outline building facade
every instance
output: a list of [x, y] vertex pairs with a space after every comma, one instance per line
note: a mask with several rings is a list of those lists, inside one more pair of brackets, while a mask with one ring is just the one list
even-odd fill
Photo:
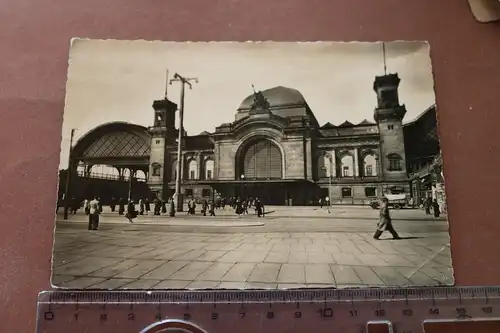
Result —
[[[217, 126], [213, 133], [204, 132], [194, 136], [183, 136], [181, 165], [182, 177], [182, 192], [185, 198], [209, 198], [217, 195], [228, 196], [258, 197], [267, 205], [307, 205], [315, 203], [319, 198], [329, 196], [333, 204], [368, 204], [385, 193], [411, 193], [408, 153], [414, 154], [406, 145], [418, 144], [406, 138], [411, 131], [402, 123], [407, 109], [399, 102], [398, 89], [400, 81], [397, 73], [375, 77], [373, 88], [377, 107], [373, 111], [373, 122], [365, 120], [358, 124], [353, 124], [347, 121], [337, 126], [327, 123], [321, 126], [301, 93], [294, 89], [280, 86], [252, 94], [244, 99], [236, 112], [234, 121]], [[151, 190], [161, 197], [168, 198], [174, 194], [177, 165], [177, 141], [178, 131], [175, 127], [175, 113], [178, 106], [166, 99], [154, 102], [154, 123], [148, 130], [151, 140], [148, 181]]]
[[415, 120], [405, 125], [405, 143], [407, 151], [407, 160], [411, 194], [417, 204], [421, 204], [427, 197], [437, 201], [440, 206], [440, 211], [446, 213], [447, 209], [443, 171], [443, 162], [440, 147], [436, 114], [436, 106], [434, 105], [426, 110]]

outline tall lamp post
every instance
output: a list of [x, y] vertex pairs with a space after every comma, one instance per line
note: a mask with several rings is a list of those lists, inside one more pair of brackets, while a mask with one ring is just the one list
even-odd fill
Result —
[[329, 159], [329, 177], [328, 175], [329, 183], [329, 198], [328, 207], [332, 206], [331, 205], [332, 195], [332, 186], [333, 168], [333, 158], [331, 154], [327, 153], [326, 153], [323, 155]]
[[70, 186], [72, 164], [72, 156], [73, 142], [75, 131], [75, 129], [71, 129], [68, 160], [68, 164], [66, 176], [65, 190], [64, 199], [64, 220], [68, 220], [69, 202], [69, 197], [68, 199], [70, 188], [69, 184]]
[[181, 186], [183, 170], [183, 156], [182, 152], [183, 148], [182, 144], [183, 134], [184, 105], [185, 89], [185, 85], [188, 85], [191, 90], [192, 88], [191, 80], [198, 83], [198, 78], [187, 78], [175, 73], [174, 78], [169, 81], [170, 85], [174, 82], [181, 82], [181, 91], [179, 113], [179, 122], [178, 145], [177, 154], [176, 177], [175, 194], [174, 194], [176, 205], [176, 212], [183, 212], [183, 204], [184, 204], [181, 191]]

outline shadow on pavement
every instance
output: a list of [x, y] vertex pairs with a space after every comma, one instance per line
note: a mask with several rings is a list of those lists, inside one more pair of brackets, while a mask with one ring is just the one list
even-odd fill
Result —
[[401, 240], [416, 239], [420, 239], [425, 237], [419, 237], [411, 236], [409, 237], [401, 237], [397, 239], [389, 238], [384, 238], [379, 240]]

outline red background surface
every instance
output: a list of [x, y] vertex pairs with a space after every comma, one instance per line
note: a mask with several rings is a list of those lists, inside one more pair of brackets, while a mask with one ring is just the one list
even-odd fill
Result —
[[236, 41], [259, 40], [299, 41], [333, 40], [337, 41], [426, 40], [430, 42], [433, 61], [448, 200], [453, 259], [457, 285], [487, 285], [500, 284], [500, 206], [499, 202], [500, 122], [500, 24], [481, 24], [474, 21], [466, 0], [253, 0], [0, 0], [0, 328], [1, 332], [34, 332], [37, 292], [51, 288], [49, 281], [54, 213], [69, 44], [72, 37], [188, 41]]

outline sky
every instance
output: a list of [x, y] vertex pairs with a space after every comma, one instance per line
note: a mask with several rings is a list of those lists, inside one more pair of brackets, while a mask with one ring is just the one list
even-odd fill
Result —
[[[115, 121], [128, 122], [150, 127], [154, 119], [152, 101], [164, 98], [166, 90], [168, 98], [179, 105], [180, 83], [167, 84], [167, 70], [171, 79], [175, 73], [198, 79], [191, 89], [186, 89], [185, 100], [184, 127], [190, 136], [206, 131], [213, 132], [220, 124], [234, 121], [237, 108], [243, 100], [252, 93], [252, 83], [258, 91], [278, 86], [293, 88], [301, 92], [321, 125], [327, 122], [337, 125], [347, 120], [353, 123], [358, 123], [365, 119], [372, 121], [377, 99], [372, 85], [375, 75], [384, 75], [384, 60], [382, 43], [352, 42], [319, 42], [303, 43], [277, 42], [245, 43], [225, 42], [181, 43], [154, 41], [127, 41], [74, 39], [70, 48], [68, 75], [62, 134], [60, 169], [67, 166], [71, 129], [75, 129], [74, 142], [98, 125]], [[404, 122], [411, 121], [435, 102], [434, 86], [429, 45], [425, 42], [398, 42], [385, 43], [387, 73], [398, 73], [401, 80], [399, 92], [400, 102], [408, 107]]]

